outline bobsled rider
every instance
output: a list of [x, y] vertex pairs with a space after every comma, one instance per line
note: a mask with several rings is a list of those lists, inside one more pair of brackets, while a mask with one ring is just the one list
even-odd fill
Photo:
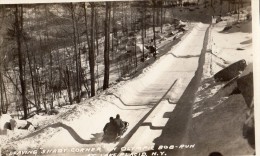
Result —
[[113, 117], [110, 117], [110, 122], [106, 124], [103, 130], [105, 135], [107, 135], [112, 138], [116, 138], [117, 136], [117, 127], [115, 121]]
[[125, 126], [124, 122], [121, 120], [123, 119], [121, 119], [119, 114], [116, 115], [115, 123], [117, 127], [117, 131], [118, 135], [122, 135], [122, 131], [124, 130]]

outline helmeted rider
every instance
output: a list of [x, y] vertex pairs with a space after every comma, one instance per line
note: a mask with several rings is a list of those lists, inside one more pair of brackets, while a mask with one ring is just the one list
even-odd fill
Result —
[[110, 117], [110, 119], [109, 123], [107, 123], [103, 129], [105, 135], [109, 136], [111, 138], [116, 138], [117, 136], [118, 130], [117, 126], [113, 117]]
[[116, 115], [115, 123], [117, 127], [117, 131], [118, 135], [122, 135], [122, 131], [124, 130], [125, 126], [124, 122], [121, 120], [123, 119], [121, 119], [119, 114]]

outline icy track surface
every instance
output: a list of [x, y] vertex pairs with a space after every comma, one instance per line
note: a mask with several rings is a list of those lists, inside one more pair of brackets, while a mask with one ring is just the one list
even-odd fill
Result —
[[[137, 77], [128, 81], [121, 82], [99, 96], [68, 108], [69, 111], [64, 112], [50, 119], [48, 126], [46, 126], [28, 136], [8, 144], [18, 149], [37, 148], [54, 148], [100, 146], [115, 147], [119, 143], [101, 143], [101, 139], [103, 134], [103, 126], [107, 123], [110, 116], [115, 117], [116, 114], [120, 114], [123, 120], [128, 121], [130, 125], [127, 131], [121, 139], [126, 142], [125, 146], [133, 147], [138, 146], [154, 146], [153, 140], [161, 135], [163, 126], [167, 123], [168, 119], [163, 117], [164, 112], [172, 112], [176, 105], [175, 104], [181, 96], [197, 70], [203, 44], [205, 33], [209, 25], [205, 24], [199, 23], [193, 29], [182, 41], [175, 46], [166, 54], [157, 60], [154, 64], [143, 70], [143, 73]], [[129, 135], [129, 132], [133, 132], [133, 128], [135, 129], [134, 133]], [[159, 128], [152, 128], [154, 127], [161, 127]]]

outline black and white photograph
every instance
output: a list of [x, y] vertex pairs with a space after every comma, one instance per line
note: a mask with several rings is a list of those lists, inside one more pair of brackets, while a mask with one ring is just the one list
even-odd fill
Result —
[[169, 0], [99, 1], [57, 2], [5, 3], [0, 0], [0, 156], [189, 156], [253, 156], [257, 154], [255, 143], [255, 125], [254, 88], [255, 76], [253, 72], [256, 57], [254, 49], [257, 40], [253, 36], [254, 18], [252, 0]]

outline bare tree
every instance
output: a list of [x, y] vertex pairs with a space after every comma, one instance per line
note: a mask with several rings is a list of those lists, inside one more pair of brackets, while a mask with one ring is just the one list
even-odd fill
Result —
[[[0, 116], [3, 113], [5, 113], [5, 108], [4, 110], [5, 105], [4, 100], [4, 87], [5, 83], [4, 85], [3, 75], [2, 73], [4, 72], [3, 68], [5, 61], [4, 61], [3, 44], [4, 38], [2, 34], [3, 34], [5, 28], [5, 24], [3, 21], [0, 25], [0, 51], [1, 49], [0, 54], [0, 93], [1, 99], [0, 103], [1, 101], [0, 112]], [[4, 21], [5, 19], [5, 14], [6, 8], [5, 10], [4, 6], [0, 6], [1, 14], [1, 20]]]
[[[88, 52], [87, 54], [87, 49], [84, 45], [84, 50], [82, 51], [85, 51], [86, 57], [86, 62], [88, 62], [89, 60], [89, 67], [90, 65], [92, 69], [91, 63], [92, 65], [92, 61], [90, 64], [90, 58], [89, 59], [90, 55], [91, 47], [90, 42], [88, 30], [88, 26], [87, 11], [87, 4], [85, 3], [83, 3], [84, 14], [84, 18], [85, 30], [86, 37], [88, 48]], [[90, 97], [92, 93], [91, 94], [91, 90], [90, 92], [88, 88], [88, 82], [87, 77], [86, 75], [86, 80], [87, 86], [85, 85], [87, 87], [85, 87], [88, 93], [89, 98]], [[93, 91], [94, 89], [95, 92], [95, 87], [96, 86], [92, 84], [95, 84], [95, 79], [94, 82], [92, 77], [91, 81], [91, 88], [93, 88], [94, 87]], [[94, 97], [95, 93], [94, 91], [94, 95], [93, 95]], [[91, 75], [89, 76], [93, 77]]]
[[104, 51], [104, 58], [105, 68], [104, 75], [103, 90], [107, 89], [109, 86], [109, 70], [110, 66], [109, 57], [109, 51], [110, 45], [109, 47], [110, 39], [110, 12], [111, 6], [110, 2], [106, 2], [106, 6], [105, 21], [105, 26], [104, 24], [105, 30], [105, 34]]
[[71, 88], [70, 73], [69, 68], [66, 64], [66, 70], [64, 76], [65, 74], [65, 81], [66, 83], [64, 84], [67, 84], [67, 90], [68, 94], [69, 102], [72, 106], [73, 102], [72, 95], [71, 91], [72, 93]]
[[[145, 59], [144, 48], [145, 44], [144, 46], [144, 40], [145, 36], [144, 35], [146, 31], [145, 23], [147, 23], [143, 21], [145, 21], [146, 11], [145, 9], [145, 11], [141, 10], [141, 32], [142, 46], [142, 61], [146, 60]], [[145, 2], [141, 3], [144, 4], [141, 6], [145, 7]]]
[[152, 1], [153, 9], [153, 39], [155, 50], [156, 48], [156, 38], [155, 25], [155, 10], [156, 4], [156, 0], [154, 0]]
[[3, 87], [4, 83], [3, 80], [2, 71], [0, 71], [0, 89], [1, 95], [0, 93], [1, 99], [1, 105], [0, 110], [1, 108], [0, 113], [0, 115], [4, 113], [5, 113], [5, 111], [4, 106], [5, 108], [4, 99], [4, 94], [3, 96], [4, 91]]
[[98, 88], [100, 88], [99, 77], [99, 68], [98, 64], [99, 48], [99, 36], [98, 29], [99, 31], [98, 18], [98, 9], [95, 9], [95, 18], [94, 16], [95, 20], [94, 18], [95, 24], [95, 29], [96, 27], [95, 31], [95, 35], [96, 49], [96, 56], [97, 56], [95, 60], [96, 60], [96, 72], [97, 82]]
[[74, 53], [75, 60], [76, 76], [76, 102], [79, 103], [80, 101], [81, 88], [80, 77], [80, 54], [78, 45], [79, 43], [77, 35], [77, 24], [75, 14], [75, 10], [74, 6], [75, 7], [73, 3], [72, 2], [70, 6], [71, 8], [71, 14], [73, 29], [73, 37], [74, 51], [75, 55]]
[[23, 22], [23, 8], [22, 6], [17, 4], [15, 7], [15, 30], [16, 34], [17, 50], [18, 54], [19, 70], [19, 76], [21, 89], [22, 99], [22, 103], [24, 114], [24, 118], [27, 118], [28, 116], [28, 110], [26, 96], [26, 87], [25, 76], [24, 67], [25, 61], [24, 56], [22, 50], [22, 40]]
[[161, 28], [161, 34], [163, 31], [163, 1], [159, 1], [160, 3], [160, 23], [161, 25], [160, 24]]
[[94, 19], [95, 13], [95, 5], [94, 3], [90, 3], [91, 7], [91, 18], [90, 35], [90, 40], [89, 57], [90, 74], [91, 80], [91, 97], [95, 96], [96, 91], [95, 86], [95, 46], [93, 45], [95, 45], [94, 41], [95, 43], [94, 36], [94, 26], [95, 20], [94, 22], [95, 17]]
[[23, 37], [25, 46], [26, 48], [26, 54], [28, 62], [30, 75], [31, 79], [31, 85], [32, 87], [34, 100], [37, 110], [40, 108], [38, 103], [36, 102], [38, 102], [37, 97], [35, 86], [34, 71], [32, 70], [34, 70], [32, 66], [32, 60], [30, 56], [32, 54], [29, 52], [29, 48], [27, 43], [25, 39], [25, 37]]

